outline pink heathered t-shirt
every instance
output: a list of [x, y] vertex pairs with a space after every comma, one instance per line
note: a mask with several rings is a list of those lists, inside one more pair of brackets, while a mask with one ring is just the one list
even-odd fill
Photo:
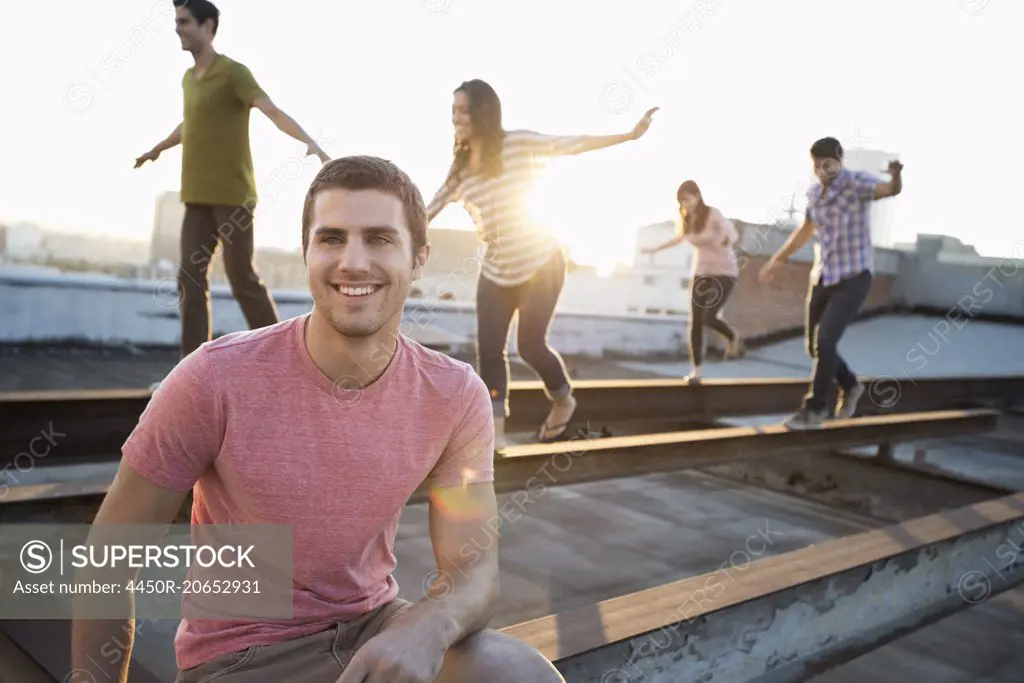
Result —
[[[738, 234], [733, 223], [716, 208], [709, 207], [709, 216], [705, 227], [699, 234], [686, 236], [694, 247], [694, 260], [691, 273], [692, 277], [705, 276], [724, 276], [736, 278], [739, 274], [738, 262], [733, 246], [738, 240]], [[730, 245], [726, 246], [724, 242], [728, 236]]]
[[414, 490], [429, 477], [436, 487], [493, 481], [493, 412], [487, 389], [471, 366], [400, 336], [396, 354], [382, 376], [360, 392], [336, 389], [312, 361], [304, 344], [307, 314], [263, 329], [230, 334], [208, 343], [180, 362], [159, 386], [123, 448], [124, 461], [159, 485], [184, 492], [193, 488], [192, 524], [270, 524], [293, 525], [293, 619], [244, 622], [182, 619], [175, 641], [178, 667], [185, 669], [252, 645], [269, 644], [316, 632], [365, 613], [396, 597], [394, 541], [401, 512]]

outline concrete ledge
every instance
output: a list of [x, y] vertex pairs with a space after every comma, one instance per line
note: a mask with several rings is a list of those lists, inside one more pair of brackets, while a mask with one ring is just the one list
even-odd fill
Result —
[[[570, 683], [601, 683], [703, 681], [782, 683], [801, 681], [1024, 582], [1024, 555], [1018, 542], [1024, 537], [1024, 494], [1018, 494], [917, 519], [750, 563], [736, 576], [726, 569], [506, 628], [504, 632], [527, 641], [552, 660]], [[741, 561], [758, 550], [737, 548]]]

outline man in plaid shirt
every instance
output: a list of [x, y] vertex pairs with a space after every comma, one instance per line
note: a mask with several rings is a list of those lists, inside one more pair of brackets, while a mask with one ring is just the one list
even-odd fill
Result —
[[801, 407], [785, 424], [794, 430], [818, 427], [832, 415], [826, 400], [833, 380], [837, 380], [842, 393], [835, 417], [846, 418], [853, 416], [865, 388], [838, 353], [838, 343], [848, 325], [853, 322], [870, 289], [873, 266], [873, 249], [870, 231], [870, 202], [899, 194], [902, 189], [902, 164], [896, 160], [889, 164], [890, 182], [883, 182], [871, 174], [847, 170], [842, 166], [843, 151], [838, 140], [830, 137], [817, 140], [810, 149], [815, 174], [820, 182], [808, 191], [808, 206], [803, 223], [760, 271], [761, 282], [771, 282], [775, 268], [803, 246], [816, 231], [819, 237], [806, 311], [806, 335], [809, 353], [815, 361], [811, 388]]

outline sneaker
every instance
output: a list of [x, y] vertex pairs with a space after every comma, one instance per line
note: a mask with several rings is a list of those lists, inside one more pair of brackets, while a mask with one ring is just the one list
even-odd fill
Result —
[[858, 383], [848, 390], [844, 390], [836, 412], [836, 417], [840, 419], [845, 419], [852, 418], [856, 411], [858, 403], [865, 390], [863, 383]]
[[808, 408], [802, 407], [792, 416], [783, 423], [785, 427], [794, 430], [802, 430], [819, 428], [828, 416], [823, 412], [819, 412]]

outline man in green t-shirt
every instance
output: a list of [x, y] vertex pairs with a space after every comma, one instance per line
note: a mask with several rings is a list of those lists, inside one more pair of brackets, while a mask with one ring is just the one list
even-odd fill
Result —
[[168, 137], [136, 160], [135, 168], [157, 159], [164, 150], [183, 144], [180, 198], [186, 208], [181, 237], [181, 260], [177, 275], [182, 325], [181, 354], [182, 359], [211, 338], [210, 302], [208, 268], [218, 243], [222, 244], [225, 273], [251, 330], [279, 322], [275, 304], [254, 268], [253, 212], [258, 199], [249, 138], [249, 114], [252, 107], [259, 109], [283, 132], [306, 144], [308, 153], [327, 163], [331, 157], [287, 114], [274, 105], [246, 66], [214, 51], [212, 43], [219, 24], [219, 10], [208, 0], [171, 0], [176, 8], [176, 29], [183, 49], [192, 53], [195, 63], [183, 76], [184, 113], [182, 122]]

